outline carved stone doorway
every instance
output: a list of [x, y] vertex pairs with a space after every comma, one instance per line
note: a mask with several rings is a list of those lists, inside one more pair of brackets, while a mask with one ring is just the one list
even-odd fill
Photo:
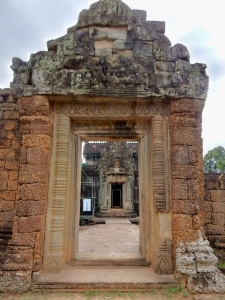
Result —
[[140, 218], [140, 253], [147, 263], [155, 265], [155, 257], [169, 256], [167, 252], [157, 253], [158, 245], [167, 239], [172, 240], [171, 225], [171, 213], [169, 207], [169, 176], [168, 170], [169, 166], [168, 153], [168, 130], [167, 121], [168, 107], [166, 103], [155, 103], [151, 100], [142, 99], [139, 103], [126, 98], [118, 100], [111, 104], [112, 99], [102, 97], [100, 105], [93, 97], [88, 104], [73, 100], [73, 104], [67, 103], [53, 102], [52, 113], [54, 118], [52, 158], [50, 172], [49, 196], [46, 224], [43, 270], [49, 272], [60, 272], [65, 266], [76, 260], [78, 252], [79, 234], [81, 163], [82, 142], [93, 141], [116, 141], [120, 142], [133, 141], [139, 142], [139, 188]]
[[112, 204], [111, 202], [112, 208], [122, 208], [122, 184], [112, 184], [111, 188], [112, 198]]

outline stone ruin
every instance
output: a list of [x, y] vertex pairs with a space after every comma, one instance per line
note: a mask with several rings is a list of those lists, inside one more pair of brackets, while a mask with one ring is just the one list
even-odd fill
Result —
[[37, 285], [40, 272], [59, 273], [76, 257], [78, 247], [81, 158], [81, 142], [93, 140], [122, 141], [139, 141], [140, 252], [158, 276], [174, 273], [176, 280], [180, 279], [193, 292], [225, 292], [224, 277], [216, 267], [217, 260], [205, 236], [204, 227], [204, 184], [201, 131], [202, 115], [208, 88], [208, 77], [205, 71], [207, 65], [199, 63], [190, 64], [188, 48], [180, 44], [172, 46], [165, 34], [165, 22], [146, 21], [146, 11], [132, 10], [120, 0], [104, 0], [92, 4], [89, 9], [81, 11], [77, 24], [67, 30], [67, 35], [48, 42], [48, 51], [41, 51], [31, 55], [28, 63], [14, 57], [11, 68], [15, 72], [10, 88], [0, 89], [1, 124], [0, 155], [0, 209], [1, 213], [0, 228], [0, 291], [24, 291], [30, 289], [35, 278]]

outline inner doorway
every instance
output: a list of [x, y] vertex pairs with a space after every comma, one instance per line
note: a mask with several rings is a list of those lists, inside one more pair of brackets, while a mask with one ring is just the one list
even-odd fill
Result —
[[122, 208], [122, 184], [112, 184], [112, 208]]

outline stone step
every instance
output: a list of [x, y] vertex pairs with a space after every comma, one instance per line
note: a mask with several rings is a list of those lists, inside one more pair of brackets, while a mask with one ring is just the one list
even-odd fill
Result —
[[175, 281], [174, 275], [156, 275], [149, 266], [139, 267], [135, 266], [124, 267], [104, 266], [106, 267], [86, 266], [80, 267], [66, 266], [62, 272], [58, 273], [35, 272], [33, 275], [33, 291], [42, 291], [44, 286], [45, 291], [80, 291], [78, 292], [87, 291], [148, 291], [170, 287]]
[[97, 214], [96, 213], [96, 217], [101, 218], [137, 218], [137, 214], [135, 213], [131, 213], [115, 212], [108, 212], [110, 213], [105, 212], [102, 212]]
[[71, 261], [69, 265], [78, 266], [149, 266], [150, 264], [143, 258], [141, 254], [136, 252], [137, 253], [87, 253], [83, 252], [78, 254], [75, 260]]

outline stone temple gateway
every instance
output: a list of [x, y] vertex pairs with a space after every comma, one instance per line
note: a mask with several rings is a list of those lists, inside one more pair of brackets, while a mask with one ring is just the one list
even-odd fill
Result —
[[38, 284], [39, 273], [59, 274], [75, 259], [78, 249], [78, 242], [80, 202], [81, 146], [82, 141], [139, 141], [139, 192], [140, 214], [140, 253], [156, 274], [172, 276], [182, 281], [191, 290], [197, 292], [225, 292], [224, 278], [216, 266], [217, 260], [204, 234], [204, 190], [201, 127], [201, 120], [208, 87], [208, 78], [205, 71], [206, 65], [200, 63], [190, 64], [188, 48], [180, 44], [172, 46], [165, 34], [165, 22], [146, 21], [146, 11], [132, 10], [120, 0], [104, 0], [92, 4], [90, 8], [81, 12], [77, 24], [69, 29], [65, 36], [48, 42], [48, 51], [42, 51], [32, 54], [29, 61], [25, 62], [18, 58], [13, 58], [12, 69], [14, 73], [14, 79], [9, 89], [0, 90], [1, 122], [2, 127], [0, 144], [1, 216], [0, 225], [1, 253], [0, 290], [28, 290], [33, 283]]

